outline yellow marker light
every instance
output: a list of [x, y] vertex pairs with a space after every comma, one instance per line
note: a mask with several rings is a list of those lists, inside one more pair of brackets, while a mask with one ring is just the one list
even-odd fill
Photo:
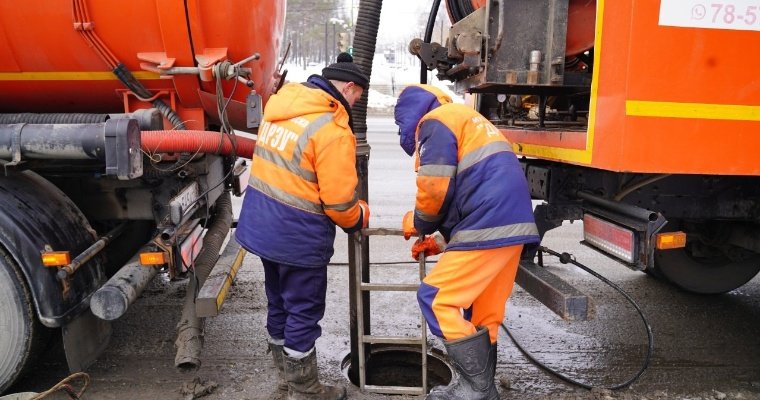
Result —
[[660, 233], [656, 235], [656, 248], [661, 250], [670, 249], [681, 248], [685, 247], [686, 243], [686, 232], [676, 231], [678, 232], [674, 232]]
[[45, 267], [55, 267], [64, 266], [70, 264], [71, 259], [69, 251], [53, 251], [49, 252], [41, 252], [41, 258], [42, 262]]
[[166, 252], [146, 252], [144, 253], [140, 253], [140, 263], [143, 265], [162, 265], [167, 263], [166, 258]]

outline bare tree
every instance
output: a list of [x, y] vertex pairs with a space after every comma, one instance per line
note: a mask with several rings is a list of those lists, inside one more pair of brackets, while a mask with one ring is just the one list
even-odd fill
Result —
[[351, 6], [343, 0], [288, 0], [287, 7], [285, 34], [285, 42], [291, 41], [291, 52], [290, 60], [304, 66], [310, 63], [322, 63], [329, 62], [336, 55], [337, 37], [339, 33], [345, 31], [344, 24], [348, 26], [351, 18]]

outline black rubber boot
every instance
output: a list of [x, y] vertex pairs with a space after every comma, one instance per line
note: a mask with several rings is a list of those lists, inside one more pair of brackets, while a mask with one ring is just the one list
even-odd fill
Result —
[[425, 399], [444, 400], [499, 400], [499, 395], [494, 382], [496, 358], [495, 346], [491, 344], [488, 329], [480, 327], [476, 333], [457, 340], [445, 342], [444, 344], [449, 356], [453, 363], [456, 371], [456, 375], [448, 386], [444, 387], [440, 386], [434, 387]]
[[284, 367], [284, 360], [283, 345], [273, 344], [275, 343], [268, 342], [269, 349], [268, 351], [272, 353], [273, 360], [276, 367], [278, 371], [278, 388], [280, 391], [287, 392], [288, 388], [287, 382], [285, 378]]
[[284, 353], [284, 370], [286, 379], [288, 383], [288, 400], [343, 400], [346, 396], [346, 391], [344, 387], [324, 385], [319, 382], [316, 351], [315, 349], [303, 358], [298, 359], [290, 357]]

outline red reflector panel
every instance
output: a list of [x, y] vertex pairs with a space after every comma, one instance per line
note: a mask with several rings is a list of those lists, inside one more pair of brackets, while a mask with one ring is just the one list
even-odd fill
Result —
[[635, 255], [634, 248], [635, 250], [634, 232], [626, 228], [622, 227], [601, 219], [589, 214], [585, 214], [583, 218], [584, 226], [584, 240], [588, 243], [612, 255], [630, 263], [634, 262]]
[[182, 272], [187, 271], [187, 266], [193, 265], [193, 261], [197, 258], [203, 246], [202, 234], [203, 230], [199, 224], [193, 230], [190, 235], [188, 235], [180, 246], [180, 252], [182, 263]]

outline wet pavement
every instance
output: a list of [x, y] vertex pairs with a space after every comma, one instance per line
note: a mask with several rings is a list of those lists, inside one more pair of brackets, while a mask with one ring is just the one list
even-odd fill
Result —
[[[502, 383], [500, 390], [502, 399], [760, 399], [760, 277], [737, 290], [719, 296], [698, 296], [685, 293], [640, 272], [633, 271], [579, 244], [583, 225], [568, 223], [548, 233], [544, 245], [554, 250], [571, 252], [576, 259], [616, 283], [634, 298], [648, 318], [654, 337], [654, 351], [649, 369], [630, 388], [618, 391], [578, 389], [548, 375], [525, 358], [502, 332], [499, 342], [497, 376]], [[114, 332], [108, 349], [88, 371], [93, 381], [85, 399], [186, 399], [194, 396], [181, 393], [181, 387], [197, 378], [201, 383], [217, 385], [205, 399], [279, 399], [270, 355], [266, 354], [265, 301], [260, 260], [248, 255], [219, 317], [207, 319], [203, 365], [197, 372], [181, 373], [173, 368], [175, 328], [184, 294], [184, 282], [169, 282], [159, 276], [126, 315], [113, 323]], [[593, 318], [587, 321], [563, 321], [517, 286], [508, 304], [505, 323], [525, 348], [546, 365], [594, 387], [608, 387], [627, 380], [641, 368], [647, 348], [646, 332], [637, 314], [622, 296], [584, 271], [546, 255], [545, 267], [593, 298]], [[411, 159], [400, 150], [392, 118], [369, 118], [371, 227], [399, 227], [403, 213], [414, 206], [414, 180]], [[350, 399], [419, 398], [414, 396], [389, 396], [362, 393], [347, 381], [340, 367], [349, 350], [347, 237], [339, 233], [333, 264], [328, 269], [328, 304], [317, 349], [323, 379], [328, 382], [347, 385]], [[373, 293], [371, 299], [372, 334], [413, 335], [420, 330], [420, 319], [414, 293]], [[415, 282], [418, 278], [416, 265], [410, 264], [409, 248], [411, 244], [398, 237], [371, 238], [371, 263], [384, 263], [371, 266], [372, 282]], [[67, 375], [58, 347], [52, 347], [47, 360], [15, 387], [14, 391], [43, 391]], [[428, 334], [429, 344], [440, 350], [441, 343]]]

